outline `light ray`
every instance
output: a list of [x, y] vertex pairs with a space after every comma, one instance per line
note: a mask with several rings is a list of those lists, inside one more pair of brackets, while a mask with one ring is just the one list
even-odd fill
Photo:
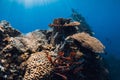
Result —
[[37, 6], [35, 5], [40, 6], [47, 4], [57, 1], [58, 0], [11, 0], [12, 2], [15, 1], [21, 4], [22, 4], [26, 7], [27, 7]]

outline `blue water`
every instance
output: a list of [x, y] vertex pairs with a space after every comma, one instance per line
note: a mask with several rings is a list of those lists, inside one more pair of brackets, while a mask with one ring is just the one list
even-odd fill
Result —
[[[21, 32], [26, 33], [32, 31], [36, 29], [49, 29], [48, 24], [51, 23], [54, 18], [61, 17], [69, 18], [71, 13], [71, 8], [73, 8], [75, 9], [84, 16], [87, 21], [93, 30], [95, 34], [95, 36], [101, 40], [107, 47], [106, 48], [109, 53], [116, 55], [120, 57], [120, 41], [120, 27], [120, 1], [118, 0], [83, 0], [51, 0], [53, 2], [45, 2], [50, 0], [42, 0], [40, 0], [44, 2], [40, 3], [34, 3], [27, 6], [26, 5], [24, 2], [19, 3], [19, 0], [0, 0], [0, 20], [6, 20], [10, 22], [13, 27], [19, 29]], [[36, 1], [38, 0], [34, 0], [32, 1]], [[25, 0], [27, 1], [29, 1], [29, 0]], [[29, 2], [28, 3], [29, 5]]]
[[[75, 9], [84, 16], [86, 20], [91, 27], [94, 32], [96, 37], [101, 40], [106, 47], [106, 50], [108, 53], [107, 57], [108, 56], [112, 54], [116, 56], [116, 58], [119, 58], [120, 56], [120, 16], [120, 0], [81, 0], [41, 0], [43, 2], [39, 3], [36, 2], [40, 0], [33, 0], [35, 3], [27, 4], [28, 2], [26, 4], [23, 2], [22, 1], [32, 1], [32, 0], [21, 0], [19, 3], [19, 0], [0, 0], [0, 20], [6, 20], [10, 22], [13, 27], [19, 30], [24, 33], [26, 33], [32, 31], [36, 29], [49, 29], [48, 24], [51, 23], [54, 18], [62, 17], [67, 18], [69, 18], [71, 14], [71, 8], [73, 8]], [[52, 1], [51, 3], [50, 1]]]

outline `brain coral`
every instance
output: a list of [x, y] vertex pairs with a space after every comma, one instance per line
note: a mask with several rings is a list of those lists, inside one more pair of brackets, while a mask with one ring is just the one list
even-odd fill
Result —
[[46, 56], [46, 53], [42, 52], [38, 52], [31, 55], [31, 56], [27, 61], [27, 66], [26, 71], [24, 76], [24, 80], [41, 80], [48, 77], [48, 75], [50, 75], [51, 70], [52, 72], [53, 67], [50, 62]]
[[76, 40], [81, 43], [82, 46], [89, 49], [90, 50], [96, 53], [104, 53], [105, 46], [104, 48], [104, 46], [100, 41], [86, 33], [82, 32], [83, 33], [78, 33], [71, 36], [71, 38], [72, 38]]

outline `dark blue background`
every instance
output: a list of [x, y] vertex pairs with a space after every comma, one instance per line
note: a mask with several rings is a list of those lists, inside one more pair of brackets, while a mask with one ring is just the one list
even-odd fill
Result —
[[14, 28], [16, 28], [22, 32], [25, 33], [32, 31], [36, 29], [49, 29], [48, 24], [51, 23], [54, 18], [61, 17], [69, 18], [71, 13], [71, 8], [73, 8], [75, 9], [84, 16], [86, 20], [93, 30], [95, 34], [96, 37], [101, 40], [106, 47], [106, 51], [107, 50], [109, 54], [115, 54], [119, 59], [120, 55], [120, 29], [120, 0], [56, 0], [56, 2], [51, 3], [40, 6], [41, 5], [36, 5], [26, 8], [24, 4], [20, 3], [22, 4], [17, 3], [17, 0], [13, 0], [13, 2], [12, 2], [9, 0], [0, 0], [0, 20], [5, 20], [9, 21]]

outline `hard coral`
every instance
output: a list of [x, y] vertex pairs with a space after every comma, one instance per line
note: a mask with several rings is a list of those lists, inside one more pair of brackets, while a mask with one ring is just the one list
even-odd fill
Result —
[[[28, 80], [108, 80], [108, 73], [104, 70], [108, 69], [102, 64], [102, 59], [101, 54], [94, 54], [96, 53], [100, 53], [104, 52], [104, 48], [105, 48], [100, 41], [93, 37], [85, 33], [86, 31], [82, 33], [79, 33], [82, 31], [80, 31], [81, 24], [78, 22], [73, 22], [69, 19], [59, 18], [54, 20], [53, 24], [50, 24], [54, 27], [50, 26], [54, 29], [52, 31], [44, 30], [37, 30], [33, 32], [31, 32], [25, 35], [20, 35], [22, 34], [18, 31], [12, 28], [8, 22], [4, 21], [0, 22], [1, 27], [0, 28], [0, 80]], [[76, 26], [79, 25], [80, 25], [80, 26]]]
[[29, 59], [27, 61], [27, 67], [26, 72], [24, 76], [24, 80], [40, 80], [42, 79], [47, 80], [44, 78], [47, 78], [51, 71], [52, 71], [53, 67], [51, 63], [46, 56], [46, 53], [42, 52], [36, 52], [38, 53], [33, 53]]
[[82, 46], [89, 49], [94, 52], [97, 53], [104, 53], [104, 49], [105, 49], [104, 45], [98, 40], [94, 37], [93, 37], [86, 33], [82, 32], [83, 33], [78, 33], [71, 36], [70, 37], [76, 40], [80, 43], [81, 43]]
[[55, 19], [53, 22], [53, 24], [49, 24], [49, 26], [53, 28], [53, 31], [51, 37], [50, 43], [54, 45], [57, 44], [59, 44], [64, 41], [65, 38], [70, 35], [77, 33], [79, 31], [78, 28], [79, 30], [78, 26], [81, 24], [78, 22], [70, 21], [70, 19], [58, 18], [59, 19]]
[[72, 27], [76, 26], [79, 26], [81, 24], [79, 22], [75, 21], [76, 22], [71, 22], [71, 19], [57, 18], [59, 19], [54, 19], [53, 24], [49, 24], [50, 27], [63, 27], [74, 26]]
[[45, 31], [41, 31], [39, 30], [29, 33], [26, 35], [22, 35], [20, 32], [13, 28], [11, 26], [7, 21], [1, 21], [0, 24], [0, 64], [2, 71], [0, 69], [0, 80], [5, 80], [3, 79], [11, 80], [15, 79], [16, 80], [22, 80], [23, 76], [24, 76], [25, 68], [21, 67], [20, 65], [28, 59], [31, 53], [38, 51], [40, 45], [41, 45], [45, 44], [47, 40], [45, 38], [47, 37], [44, 35]]
[[36, 52], [36, 51], [39, 47], [41, 45], [45, 44], [46, 39], [45, 41], [45, 35], [40, 31], [35, 31], [33, 32], [27, 34], [27, 35], [16, 37], [12, 38], [14, 37], [9, 38], [11, 39], [10, 45], [11, 45], [17, 48], [19, 51], [24, 52], [28, 51], [29, 50], [32, 52]]
[[54, 19], [53, 23], [59, 25], [64, 25], [66, 23], [70, 23], [71, 19], [57, 18], [59, 19]]

